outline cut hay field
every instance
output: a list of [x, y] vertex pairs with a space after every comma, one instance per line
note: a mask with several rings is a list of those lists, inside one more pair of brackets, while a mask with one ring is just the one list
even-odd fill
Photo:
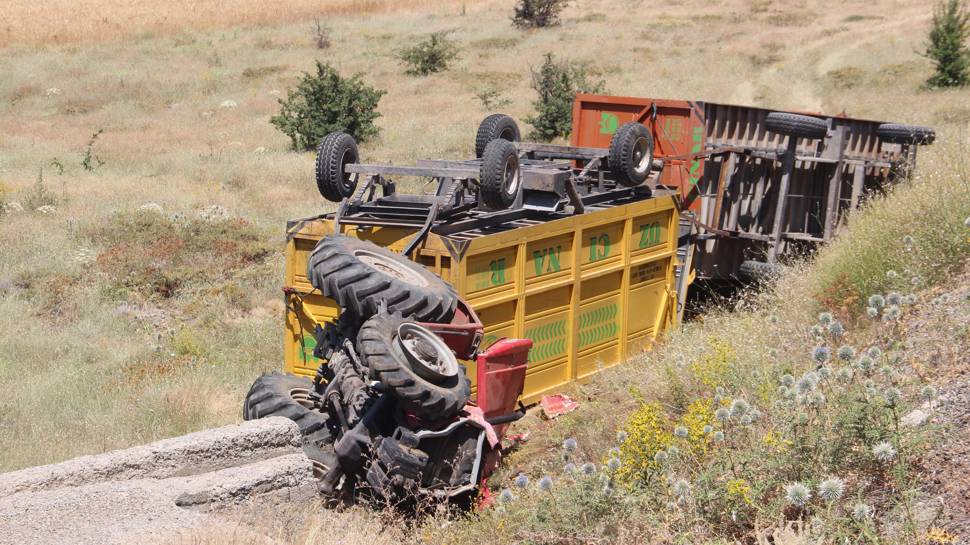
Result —
[[[530, 72], [547, 52], [586, 66], [611, 94], [685, 98], [832, 113], [936, 127], [939, 143], [921, 151], [918, 184], [878, 206], [872, 218], [849, 227], [847, 237], [797, 274], [783, 291], [730, 315], [712, 314], [636, 370], [638, 379], [605, 378], [588, 392], [654, 383], [652, 373], [668, 362], [700, 357], [700, 339], [729, 338], [749, 347], [785, 349], [785, 342], [757, 320], [776, 313], [788, 332], [821, 310], [816, 295], [840, 281], [867, 283], [893, 265], [900, 237], [909, 232], [949, 241], [969, 212], [970, 89], [932, 91], [922, 88], [932, 65], [919, 54], [932, 14], [928, 4], [903, 0], [853, 1], [693, 0], [575, 0], [566, 10], [560, 27], [524, 32], [509, 24], [513, 1], [337, 0], [275, 3], [179, 0], [155, 5], [114, 0], [8, 1], [0, 5], [0, 201], [7, 203], [0, 225], [0, 472], [118, 448], [240, 420], [242, 396], [257, 374], [282, 365], [282, 259], [285, 220], [328, 211], [312, 181], [312, 155], [290, 151], [288, 139], [269, 123], [280, 97], [319, 59], [388, 92], [380, 101], [379, 136], [361, 147], [364, 160], [404, 163], [423, 157], [457, 158], [472, 155], [474, 130], [488, 111], [475, 95], [493, 89], [505, 103], [502, 111], [521, 119], [533, 112]], [[582, 431], [579, 419], [535, 435], [534, 459], [515, 462], [535, 476], [561, 462], [543, 454], [572, 432], [597, 445], [626, 421], [606, 404], [588, 403], [601, 432]], [[406, 75], [396, 52], [434, 31], [448, 31], [460, 48], [452, 69], [425, 78]], [[947, 281], [967, 258], [966, 244], [936, 244], [907, 265], [934, 283]], [[592, 542], [594, 537], [559, 526], [529, 526], [525, 535], [504, 527], [494, 542], [554, 542], [558, 534]], [[443, 531], [422, 528], [430, 542], [483, 542], [472, 534], [498, 522], [487, 517]], [[637, 543], [638, 525], [617, 534], [613, 519], [597, 519], [613, 542]], [[317, 49], [314, 20], [329, 28], [331, 48]], [[699, 521], [678, 521], [659, 541], [676, 542], [680, 531]], [[805, 335], [790, 343], [801, 350], [813, 342]], [[883, 335], [862, 328], [859, 343]], [[297, 532], [283, 541], [315, 542]], [[589, 448], [588, 456], [605, 456], [605, 449]], [[196, 541], [224, 542], [219, 533]], [[751, 365], [775, 365], [752, 357]]]

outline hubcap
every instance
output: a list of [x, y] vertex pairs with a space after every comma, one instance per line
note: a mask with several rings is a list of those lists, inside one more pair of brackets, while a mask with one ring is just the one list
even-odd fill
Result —
[[401, 349], [415, 373], [429, 381], [437, 383], [457, 375], [459, 363], [452, 352], [442, 340], [429, 330], [414, 323], [403, 323], [398, 328], [398, 342]]
[[352, 174], [346, 173], [345, 167], [349, 164], [356, 163], [357, 159], [356, 154], [352, 153], [352, 149], [346, 149], [342, 155], [340, 161], [341, 167], [340, 171], [344, 174], [342, 178], [344, 193], [348, 196], [352, 193], [357, 183], [357, 174]]
[[510, 156], [506, 163], [503, 171], [504, 185], [506, 195], [515, 196], [517, 192], [519, 183], [519, 175], [518, 162], [516, 157]]
[[379, 254], [366, 250], [357, 250], [354, 253], [357, 258], [366, 265], [381, 272], [410, 284], [420, 286], [427, 286], [428, 282], [414, 270], [406, 266]]
[[636, 142], [633, 149], [633, 160], [636, 165], [635, 170], [639, 175], [649, 171], [651, 167], [652, 156], [647, 138], [639, 138]]

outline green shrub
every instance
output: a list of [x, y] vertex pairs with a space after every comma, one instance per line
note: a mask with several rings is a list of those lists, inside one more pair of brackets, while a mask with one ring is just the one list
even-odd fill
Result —
[[538, 99], [533, 103], [537, 114], [524, 120], [534, 127], [531, 138], [544, 141], [549, 141], [558, 137], [567, 137], [571, 132], [573, 100], [578, 92], [603, 92], [604, 82], [591, 82], [586, 66], [571, 64], [567, 61], [557, 62], [551, 53], [545, 55], [545, 60], [538, 70], [532, 70], [532, 87], [538, 94]]
[[934, 61], [936, 70], [927, 83], [934, 87], [949, 87], [966, 85], [970, 80], [970, 51], [965, 44], [970, 32], [970, 13], [961, 7], [961, 0], [941, 0], [935, 10], [926, 48], [925, 55]]
[[436, 32], [412, 46], [401, 50], [399, 57], [407, 67], [407, 74], [424, 76], [446, 70], [449, 63], [457, 57], [458, 48], [447, 36], [447, 32]]
[[568, 0], [520, 0], [518, 4], [514, 7], [514, 13], [512, 19], [514, 25], [523, 28], [540, 28], [558, 25], [561, 21], [560, 16], [561, 12], [569, 2]]
[[360, 74], [345, 78], [329, 65], [316, 61], [316, 75], [305, 73], [295, 89], [289, 90], [286, 99], [280, 99], [281, 110], [279, 114], [271, 118], [270, 122], [289, 137], [295, 150], [311, 150], [330, 132], [341, 131], [349, 133], [361, 142], [376, 135], [379, 130], [373, 121], [381, 115], [377, 111], [378, 103], [386, 91], [374, 88], [363, 82]]

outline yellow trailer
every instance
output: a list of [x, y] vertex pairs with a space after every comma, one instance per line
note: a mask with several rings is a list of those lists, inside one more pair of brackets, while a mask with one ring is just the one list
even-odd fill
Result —
[[[665, 193], [632, 195], [628, 198], [586, 206], [580, 215], [521, 214], [500, 224], [453, 226], [449, 229], [432, 228], [412, 252], [412, 258], [449, 282], [473, 308], [484, 325], [483, 348], [503, 337], [530, 338], [533, 342], [522, 401], [527, 404], [648, 349], [654, 340], [678, 321], [678, 290], [685, 291], [690, 279], [689, 258], [685, 273], [678, 274], [678, 242], [680, 227], [677, 196]], [[336, 320], [340, 308], [313, 288], [307, 277], [307, 262], [315, 246], [324, 235], [334, 233], [335, 218], [332, 214], [294, 221], [289, 223], [285, 276], [287, 304], [285, 371], [313, 377], [321, 362], [313, 356], [316, 326]], [[340, 224], [339, 232], [401, 252], [416, 235], [414, 227]], [[473, 361], [467, 361], [468, 377], [476, 377]]]

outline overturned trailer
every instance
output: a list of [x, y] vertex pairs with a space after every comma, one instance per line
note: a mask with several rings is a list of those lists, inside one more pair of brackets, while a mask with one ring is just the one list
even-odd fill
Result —
[[918, 146], [932, 143], [936, 135], [932, 129], [835, 115], [780, 111], [710, 102], [580, 94], [574, 101], [572, 144], [579, 147], [600, 147], [609, 142], [616, 128], [634, 120], [645, 125], [655, 137], [655, 161], [662, 164], [659, 185], [680, 190], [685, 202], [681, 234], [697, 239], [695, 265], [699, 278], [719, 279], [771, 271], [779, 258], [806, 250], [833, 237], [841, 221], [872, 192], [880, 192], [896, 180], [907, 176], [915, 165]]

